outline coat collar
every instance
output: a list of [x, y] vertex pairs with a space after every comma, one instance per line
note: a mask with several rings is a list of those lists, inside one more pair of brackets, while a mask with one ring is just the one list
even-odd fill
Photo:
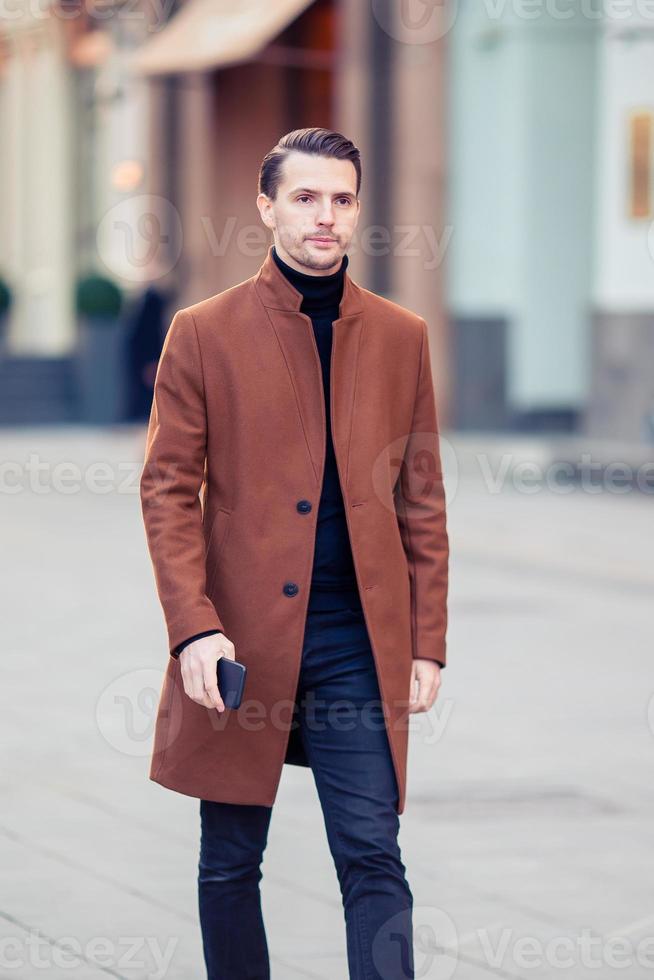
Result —
[[[273, 259], [272, 244], [264, 261], [254, 279], [255, 289], [267, 313], [268, 319], [283, 353], [283, 363], [292, 383], [308, 451], [315, 473], [316, 491], [319, 496], [325, 460], [326, 424], [321, 363], [310, 317], [300, 311], [303, 296], [289, 281]], [[353, 416], [357, 378], [364, 398], [366, 385], [374, 384], [373, 375], [359, 377], [358, 368], [364, 328], [363, 289], [351, 280], [346, 269], [338, 318], [332, 324], [330, 423], [333, 442], [345, 495], [349, 493], [349, 464], [353, 425]]]
[[[303, 298], [302, 294], [293, 286], [275, 262], [270, 245], [265, 259], [255, 277], [255, 286], [264, 306], [270, 309], [299, 313]], [[339, 309], [339, 319], [361, 313], [362, 309], [361, 289], [350, 277], [347, 268], [344, 273], [343, 292]]]

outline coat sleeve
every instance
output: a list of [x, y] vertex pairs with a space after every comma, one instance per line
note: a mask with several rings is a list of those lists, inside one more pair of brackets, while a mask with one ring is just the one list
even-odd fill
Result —
[[144, 464], [140, 479], [140, 499], [148, 546], [153, 566], [158, 595], [164, 612], [171, 656], [182, 641], [195, 634], [210, 630], [225, 631], [215, 607], [206, 594], [205, 546], [199, 493], [204, 479], [207, 431], [203, 375], [198, 338], [192, 313], [181, 309], [175, 314], [165, 339], [155, 378], [153, 399], [147, 432]]
[[427, 324], [423, 319], [418, 378], [412, 424], [394, 493], [396, 515], [407, 560], [410, 581], [413, 657], [437, 660], [443, 668], [446, 664], [446, 645], [449, 545], [446, 516], [446, 502], [441, 464], [439, 429], [431, 369]]

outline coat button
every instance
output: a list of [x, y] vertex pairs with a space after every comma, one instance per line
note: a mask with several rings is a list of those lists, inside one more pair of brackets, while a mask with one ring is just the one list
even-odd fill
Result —
[[283, 588], [283, 592], [288, 596], [294, 596], [298, 593], [299, 589], [297, 584], [293, 582], [286, 582]]
[[305, 499], [301, 499], [296, 506], [297, 511], [303, 514], [308, 513], [312, 510], [312, 505], [310, 501]]

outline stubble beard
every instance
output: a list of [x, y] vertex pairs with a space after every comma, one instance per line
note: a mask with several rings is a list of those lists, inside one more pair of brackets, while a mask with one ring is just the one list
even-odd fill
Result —
[[294, 245], [285, 245], [286, 249], [293, 259], [307, 268], [321, 271], [336, 265], [342, 261], [345, 251], [340, 245], [340, 240], [335, 238], [337, 248], [334, 252], [322, 255], [312, 251], [311, 247], [304, 238], [301, 243]]

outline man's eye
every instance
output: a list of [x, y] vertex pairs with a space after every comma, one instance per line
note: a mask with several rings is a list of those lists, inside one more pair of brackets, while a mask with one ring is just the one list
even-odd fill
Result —
[[307, 195], [301, 195], [298, 199], [299, 201], [310, 200], [310, 197]]

